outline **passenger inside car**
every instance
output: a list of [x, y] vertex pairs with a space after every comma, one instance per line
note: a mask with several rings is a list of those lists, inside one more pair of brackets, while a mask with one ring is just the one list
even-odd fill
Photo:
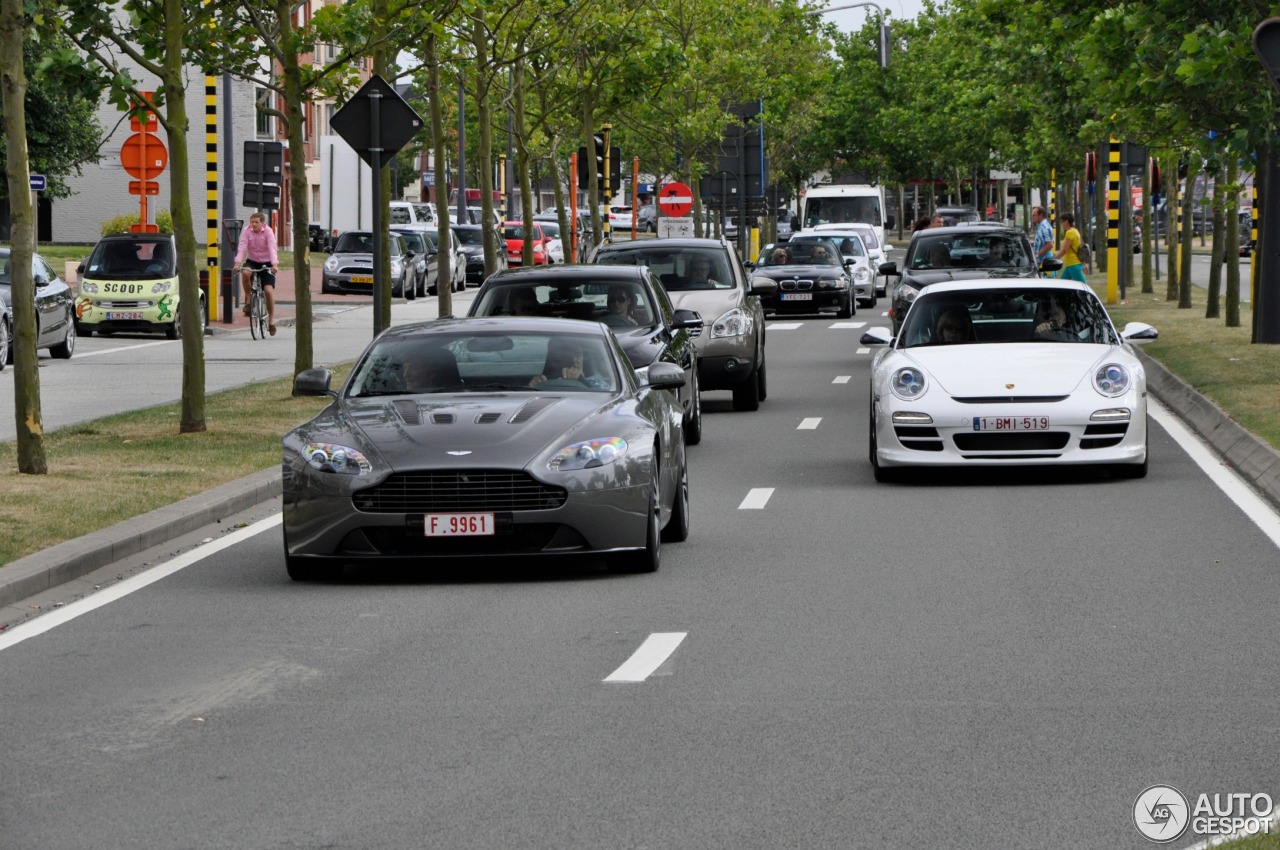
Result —
[[935, 340], [937, 344], [960, 344], [974, 341], [974, 333], [972, 321], [968, 310], [964, 306], [954, 305], [943, 310], [936, 321]]
[[531, 287], [521, 286], [512, 288], [508, 295], [508, 304], [506, 313], [515, 316], [535, 316], [540, 314], [539, 303], [536, 293]]

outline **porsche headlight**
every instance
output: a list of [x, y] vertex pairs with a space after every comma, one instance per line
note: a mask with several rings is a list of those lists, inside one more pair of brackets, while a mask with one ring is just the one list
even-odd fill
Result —
[[161, 282], [153, 285], [152, 290], [152, 294], [162, 294], [169, 291], [172, 287], [172, 282]]
[[324, 270], [330, 272], [335, 272], [339, 265], [337, 257], [332, 255], [324, 261]]
[[548, 468], [553, 471], [566, 471], [597, 468], [613, 462], [625, 456], [628, 449], [627, 441], [618, 437], [579, 442], [565, 447], [556, 453], [548, 462]]
[[751, 318], [739, 308], [734, 308], [718, 317], [712, 324], [710, 338], [740, 337], [746, 335], [751, 329]]
[[908, 304], [913, 303], [920, 293], [920, 289], [909, 284], [904, 283], [900, 283], [897, 290], [903, 300]]
[[310, 467], [322, 472], [350, 475], [361, 475], [372, 471], [372, 466], [362, 453], [357, 450], [340, 445], [314, 442], [307, 444], [303, 450], [303, 455]]
[[98, 286], [96, 283], [89, 281], [80, 282], [79, 288], [82, 293], [93, 294], [98, 294], [99, 290]]
[[1099, 368], [1094, 376], [1094, 386], [1103, 396], [1114, 397], [1122, 395], [1129, 390], [1132, 385], [1132, 378], [1128, 369], [1120, 364], [1110, 363]]
[[904, 400], [915, 400], [922, 396], [926, 390], [927, 384], [924, 374], [920, 369], [913, 367], [906, 367], [895, 370], [890, 381], [890, 388], [894, 395]]

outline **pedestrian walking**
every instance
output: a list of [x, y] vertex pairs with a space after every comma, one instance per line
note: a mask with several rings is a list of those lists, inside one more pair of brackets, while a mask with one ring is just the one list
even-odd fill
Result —
[[1036, 227], [1036, 231], [1033, 243], [1033, 254], [1035, 263], [1038, 267], [1043, 260], [1051, 256], [1054, 245], [1054, 238], [1052, 228], [1048, 221], [1047, 215], [1043, 206], [1034, 206], [1031, 213], [1032, 221]]
[[1074, 215], [1070, 213], [1064, 213], [1060, 218], [1063, 231], [1062, 243], [1061, 247], [1053, 256], [1062, 260], [1064, 265], [1058, 277], [1078, 281], [1082, 283], [1086, 282], [1084, 265], [1080, 256], [1081, 246], [1081, 236], [1075, 225]]

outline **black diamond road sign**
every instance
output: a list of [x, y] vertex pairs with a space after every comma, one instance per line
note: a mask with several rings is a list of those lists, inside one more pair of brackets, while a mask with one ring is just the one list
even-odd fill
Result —
[[371, 153], [373, 130], [373, 100], [378, 100], [380, 162], [384, 165], [423, 128], [423, 120], [383, 77], [374, 75], [334, 114], [330, 122], [332, 129], [349, 144], [366, 163], [373, 165]]

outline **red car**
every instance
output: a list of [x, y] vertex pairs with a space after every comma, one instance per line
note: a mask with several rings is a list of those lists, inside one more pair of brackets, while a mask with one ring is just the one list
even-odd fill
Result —
[[528, 225], [518, 221], [506, 221], [503, 225], [503, 237], [506, 242], [508, 265], [513, 268], [523, 265], [524, 242], [527, 235], [533, 242], [533, 266], [546, 265], [550, 262], [546, 249], [546, 243], [551, 241], [537, 221]]

